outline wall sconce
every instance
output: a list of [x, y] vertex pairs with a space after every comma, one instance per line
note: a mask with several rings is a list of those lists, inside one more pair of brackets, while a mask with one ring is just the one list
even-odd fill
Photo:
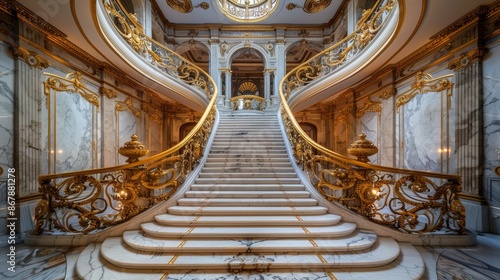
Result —
[[495, 173], [500, 176], [500, 166], [497, 166], [495, 169]]

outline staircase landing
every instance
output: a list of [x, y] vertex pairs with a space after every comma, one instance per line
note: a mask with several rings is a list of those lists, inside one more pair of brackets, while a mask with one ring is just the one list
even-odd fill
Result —
[[239, 115], [225, 114], [221, 116], [219, 127], [205, 165], [193, 184], [176, 205], [166, 209], [166, 213], [155, 216], [155, 221], [142, 224], [140, 229], [125, 232], [123, 236], [107, 238], [103, 243], [91, 244], [82, 252], [77, 263], [77, 272], [82, 279], [325, 279], [420, 279], [424, 272], [424, 264], [418, 252], [410, 244], [397, 242], [391, 238], [378, 236], [370, 231], [362, 230], [354, 223], [343, 222], [341, 216], [330, 212], [309, 194], [297, 176], [287, 155], [276, 113], [260, 115]]

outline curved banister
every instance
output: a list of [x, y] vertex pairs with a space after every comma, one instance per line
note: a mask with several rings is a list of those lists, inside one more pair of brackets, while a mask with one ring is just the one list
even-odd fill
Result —
[[175, 79], [180, 80], [195, 88], [202, 89], [209, 100], [206, 110], [194, 128], [176, 145], [156, 155], [124, 165], [88, 170], [69, 172], [39, 176], [41, 199], [35, 209], [35, 233], [52, 232], [89, 233], [105, 229], [125, 221], [149, 208], [159, 202], [167, 200], [178, 188], [202, 156], [215, 119], [217, 91], [215, 83], [211, 77], [201, 69], [145, 35], [142, 27], [133, 16], [129, 15], [117, 0], [104, 0], [107, 14], [111, 17], [117, 31], [127, 42], [134, 51], [154, 67]]
[[[292, 91], [325, 76], [329, 71], [349, 62], [364, 48], [369, 44], [385, 21], [390, 17], [389, 13], [396, 3], [392, 0], [384, 1], [378, 0], [373, 9], [365, 11], [354, 32], [341, 41], [313, 57], [290, 72], [280, 81], [281, 113], [286, 131], [295, 159], [302, 167], [314, 187], [329, 200], [337, 202], [377, 223], [401, 230], [408, 233], [435, 233], [445, 231], [465, 234], [465, 209], [459, 200], [458, 194], [461, 190], [460, 176], [456, 175], [411, 170], [375, 165], [356, 160], [332, 151], [315, 142], [303, 131], [293, 115], [287, 101]], [[387, 12], [384, 19], [380, 18], [383, 11]], [[331, 60], [333, 51], [335, 60]]]

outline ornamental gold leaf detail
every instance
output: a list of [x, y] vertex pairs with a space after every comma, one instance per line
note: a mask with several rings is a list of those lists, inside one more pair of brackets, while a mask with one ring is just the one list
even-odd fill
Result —
[[40, 69], [49, 68], [49, 61], [39, 55], [35, 52], [34, 51], [30, 51], [24, 48], [19, 46], [20, 47], [11, 47], [10, 50], [13, 55], [22, 59], [29, 65], [36, 68]]
[[[44, 94], [48, 97], [50, 94], [51, 89], [56, 92], [72, 92], [77, 93], [90, 103], [97, 107], [99, 107], [100, 102], [97, 94], [89, 90], [83, 82], [81, 72], [76, 72], [68, 73], [65, 78], [49, 73], [44, 74], [50, 77], [45, 81], [43, 82], [44, 86]], [[49, 102], [49, 98], [47, 98], [47, 102]]]
[[410, 102], [413, 98], [419, 94], [424, 94], [430, 92], [435, 92], [448, 91], [448, 96], [452, 95], [451, 94], [451, 90], [454, 84], [447, 78], [453, 77], [453, 74], [445, 75], [437, 78], [433, 78], [430, 74], [419, 71], [415, 76], [415, 82], [411, 86], [411, 88], [407, 91], [398, 96], [396, 100], [396, 106], [397, 108]]

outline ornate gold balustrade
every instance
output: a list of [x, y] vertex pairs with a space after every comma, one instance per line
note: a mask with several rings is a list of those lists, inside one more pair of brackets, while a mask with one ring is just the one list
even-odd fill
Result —
[[319, 78], [323, 77], [344, 65], [362, 52], [365, 48], [376, 36], [390, 17], [391, 12], [397, 4], [397, 0], [378, 0], [372, 9], [364, 10], [362, 17], [358, 20], [354, 32], [347, 36], [343, 39], [294, 69], [286, 76], [282, 82], [283, 86], [282, 89], [287, 99], [293, 92]]
[[240, 110], [254, 110], [263, 111], [266, 107], [266, 101], [263, 97], [252, 95], [241, 95], [239, 96], [235, 96], [230, 99], [230, 107], [233, 111]]
[[373, 9], [365, 11], [357, 26], [356, 31], [344, 39], [293, 70], [281, 81], [280, 92], [282, 103], [281, 111], [287, 135], [297, 162], [303, 169], [313, 186], [330, 201], [338, 203], [366, 217], [374, 222], [409, 233], [426, 233], [449, 232], [465, 234], [465, 209], [459, 200], [458, 195], [461, 191], [461, 182], [459, 176], [386, 167], [366, 163], [367, 155], [359, 154], [363, 161], [355, 160], [329, 150], [312, 140], [300, 127], [286, 101], [292, 92], [324, 76], [352, 60], [367, 46], [389, 17], [388, 15], [395, 5], [395, 0], [377, 1]]
[[140, 160], [145, 154], [144, 148], [134, 136], [119, 152], [128, 157], [128, 164], [121, 166], [40, 176], [39, 180], [42, 197], [35, 210], [35, 233], [52, 232], [89, 233], [105, 229], [125, 221], [158, 203], [166, 200], [176, 191], [202, 156], [214, 122], [216, 111], [215, 103], [217, 94], [215, 83], [204, 71], [146, 36], [142, 28], [133, 16], [128, 14], [116, 0], [104, 0], [106, 10], [117, 30], [136, 52], [153, 66], [170, 76], [202, 90], [210, 100], [206, 110], [197, 124], [185, 138], [173, 147], [154, 156]]

